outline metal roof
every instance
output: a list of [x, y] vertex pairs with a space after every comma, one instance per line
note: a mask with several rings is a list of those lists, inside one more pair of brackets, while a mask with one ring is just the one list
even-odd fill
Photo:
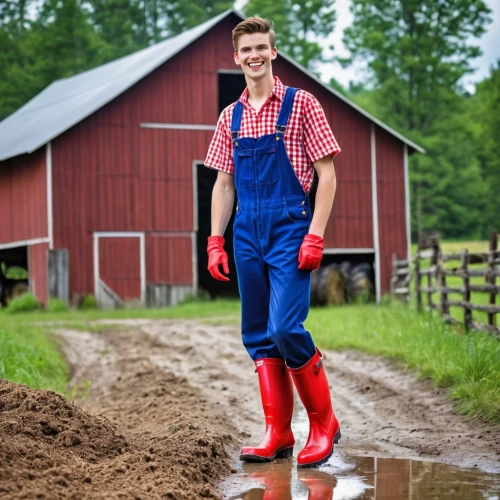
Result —
[[[0, 161], [22, 154], [35, 151], [90, 115], [121, 94], [207, 32], [232, 12], [242, 19], [245, 18], [232, 8], [206, 22], [181, 34], [127, 56], [71, 77], [56, 81], [14, 113], [0, 123]], [[349, 100], [339, 92], [322, 82], [315, 76], [286, 55], [280, 53], [281, 56], [356, 110], [412, 148], [423, 153], [423, 149], [386, 125]]]

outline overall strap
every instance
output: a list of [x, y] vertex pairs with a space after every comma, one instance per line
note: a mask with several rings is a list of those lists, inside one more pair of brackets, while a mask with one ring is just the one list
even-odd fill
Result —
[[276, 133], [284, 135], [285, 133], [287, 124], [292, 110], [294, 98], [296, 93], [299, 89], [297, 88], [287, 87], [285, 95], [280, 111], [276, 126]]
[[234, 141], [238, 139], [243, 111], [243, 106], [241, 102], [237, 101], [233, 109], [231, 127], [231, 132], [232, 140]]

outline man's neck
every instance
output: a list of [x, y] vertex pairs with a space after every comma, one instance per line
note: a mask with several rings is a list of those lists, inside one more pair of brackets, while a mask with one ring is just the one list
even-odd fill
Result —
[[258, 102], [265, 101], [269, 96], [271, 94], [274, 87], [274, 79], [272, 74], [270, 74], [264, 78], [256, 80], [247, 79], [248, 95], [249, 101], [254, 102]]

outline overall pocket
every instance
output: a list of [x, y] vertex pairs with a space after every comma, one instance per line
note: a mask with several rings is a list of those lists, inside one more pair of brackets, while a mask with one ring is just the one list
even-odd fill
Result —
[[258, 185], [272, 184], [278, 182], [280, 178], [280, 170], [278, 160], [277, 148], [274, 144], [273, 146], [260, 148], [255, 148], [255, 170], [257, 177], [257, 181]]
[[253, 148], [249, 150], [245, 150], [237, 149], [238, 160], [235, 166], [235, 171], [236, 181], [237, 187], [248, 188], [254, 188], [256, 180], [255, 179], [254, 152]]

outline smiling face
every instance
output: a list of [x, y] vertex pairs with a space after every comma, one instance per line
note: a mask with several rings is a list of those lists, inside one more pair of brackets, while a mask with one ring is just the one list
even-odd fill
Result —
[[252, 33], [239, 36], [238, 41], [238, 50], [234, 54], [235, 62], [241, 66], [244, 73], [247, 78], [256, 79], [260, 79], [269, 75], [272, 77], [272, 72], [271, 61], [276, 59], [277, 53], [276, 47], [271, 47], [270, 38], [269, 33]]

